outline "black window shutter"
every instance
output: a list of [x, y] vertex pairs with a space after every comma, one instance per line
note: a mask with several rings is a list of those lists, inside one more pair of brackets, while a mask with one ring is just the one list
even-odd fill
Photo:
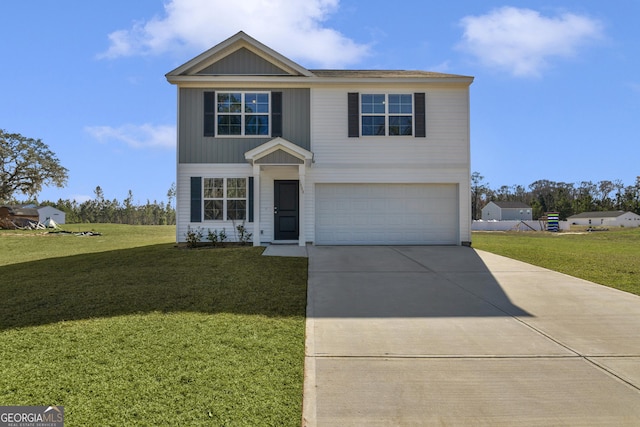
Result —
[[415, 93], [414, 95], [415, 109], [414, 107], [415, 115], [415, 137], [426, 137], [426, 108], [425, 93]]
[[190, 222], [201, 222], [202, 214], [202, 177], [191, 177], [191, 189], [190, 218]]
[[215, 136], [215, 125], [216, 101], [215, 92], [204, 92], [204, 136]]
[[272, 92], [271, 94], [272, 108], [271, 112], [272, 128], [272, 137], [283, 137], [282, 114], [282, 92]]
[[359, 137], [360, 133], [359, 128], [360, 128], [359, 107], [359, 93], [348, 93], [348, 137]]
[[252, 223], [253, 221], [254, 223], [254, 178], [249, 176], [248, 181], [248, 198], [249, 196], [248, 205], [248, 222]]

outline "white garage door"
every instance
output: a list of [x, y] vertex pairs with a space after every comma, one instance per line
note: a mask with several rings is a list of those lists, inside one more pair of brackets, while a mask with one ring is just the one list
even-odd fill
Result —
[[422, 244], [458, 244], [458, 207], [457, 186], [440, 184], [317, 184], [315, 189], [316, 193], [316, 244], [337, 245]]

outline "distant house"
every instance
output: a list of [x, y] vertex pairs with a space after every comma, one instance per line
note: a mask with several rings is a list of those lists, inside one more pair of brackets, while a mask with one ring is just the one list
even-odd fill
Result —
[[492, 201], [482, 208], [482, 220], [486, 221], [491, 220], [505, 221], [506, 220], [532, 220], [532, 208], [527, 204], [520, 202], [496, 201]]
[[586, 212], [574, 215], [567, 218], [570, 224], [575, 225], [609, 226], [616, 227], [624, 226], [625, 227], [640, 227], [640, 215], [631, 212], [617, 211], [602, 211], [600, 212]]
[[60, 210], [50, 206], [41, 206], [36, 208], [38, 212], [39, 216], [39, 221], [44, 224], [46, 223], [47, 219], [52, 219], [55, 223], [60, 224], [65, 224], [66, 217], [66, 213]]
[[37, 209], [18, 206], [4, 205], [6, 206], [0, 206], [0, 228], [11, 229], [28, 226], [32, 224], [37, 224], [39, 221], [39, 215]]

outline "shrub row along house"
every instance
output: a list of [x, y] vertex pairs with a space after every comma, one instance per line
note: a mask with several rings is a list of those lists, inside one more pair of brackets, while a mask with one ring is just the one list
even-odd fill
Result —
[[244, 33], [240, 32], [167, 74], [166, 79], [177, 86], [178, 105], [177, 132], [177, 241], [184, 241], [188, 228], [230, 231], [243, 222], [253, 235], [253, 244], [284, 242], [327, 244], [466, 244], [471, 241], [470, 182], [469, 89], [473, 77], [418, 71], [308, 70]]

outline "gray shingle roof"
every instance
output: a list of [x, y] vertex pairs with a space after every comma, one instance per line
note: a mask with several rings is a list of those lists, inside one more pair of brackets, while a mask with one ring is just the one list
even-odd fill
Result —
[[531, 207], [530, 206], [526, 204], [521, 202], [505, 201], [493, 201], [494, 204], [501, 208], [505, 208], [518, 209], [518, 208], [531, 209]]
[[626, 212], [622, 211], [598, 211], [596, 212], [585, 212], [568, 217], [567, 219], [588, 218], [614, 218], [622, 215]]
[[319, 70], [308, 70], [318, 77], [335, 78], [472, 78], [469, 76], [457, 75], [426, 71], [410, 70], [340, 70], [323, 69]]

